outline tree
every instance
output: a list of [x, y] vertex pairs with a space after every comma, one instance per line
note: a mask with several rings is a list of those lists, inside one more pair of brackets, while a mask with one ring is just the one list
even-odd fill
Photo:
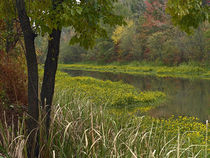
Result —
[[165, 13], [165, 3], [167, 3], [163, 0], [146, 0], [145, 3], [146, 7], [146, 11], [144, 13], [145, 21], [143, 25], [148, 28], [152, 31], [156, 31], [161, 29], [162, 28], [163, 28], [168, 24], [169, 18]]
[[173, 0], [168, 0], [167, 5], [166, 11], [170, 14], [172, 18], [172, 23], [173, 21], [174, 25], [178, 26], [183, 30], [188, 33], [190, 33], [192, 32], [194, 28], [198, 28], [199, 24], [206, 21], [210, 22], [209, 15], [210, 17], [210, 8], [209, 1], [207, 0], [181, 0], [177, 1]]
[[[62, 27], [71, 26], [74, 31], [74, 35], [71, 40], [70, 44], [77, 43], [84, 47], [88, 48], [93, 46], [96, 38], [101, 36], [106, 37], [106, 30], [100, 25], [103, 23], [112, 26], [123, 23], [122, 17], [118, 16], [113, 13], [113, 4], [116, 0], [108, 0], [104, 1], [98, 0], [92, 0], [88, 1], [84, 0], [79, 1], [75, 0], [62, 1], [62, 0], [30, 1], [30, 8], [26, 5], [24, 0], [17, 0], [15, 5], [17, 9], [19, 19], [24, 37], [24, 41], [26, 50], [26, 55], [28, 74], [28, 113], [30, 117], [27, 122], [27, 128], [30, 135], [28, 143], [28, 157], [37, 157], [39, 150], [39, 144], [33, 142], [38, 142], [35, 130], [33, 129], [38, 129], [39, 108], [38, 107], [38, 72], [37, 57], [35, 52], [34, 39], [38, 33], [43, 35], [47, 33], [49, 36], [47, 57], [45, 62], [44, 73], [44, 78], [42, 83], [41, 96], [41, 103], [47, 114], [46, 125], [49, 130], [50, 114], [54, 90], [55, 78], [57, 67], [60, 43], [60, 36]], [[5, 8], [0, 12], [5, 18], [8, 13], [7, 9], [9, 4], [13, 4], [12, 1], [4, 1], [4, 5], [2, 2], [1, 8]], [[15, 11], [13, 13], [9, 13], [12, 17], [16, 16]]]
[[[34, 152], [37, 153], [36, 156], [38, 155], [39, 146], [38, 145], [38, 140], [36, 134], [37, 134], [36, 130], [38, 129], [39, 107], [38, 109], [38, 67], [35, 50], [34, 40], [36, 36], [33, 30], [32, 30], [29, 18], [26, 12], [25, 6], [25, 2], [22, 0], [17, 0], [16, 3], [18, 14], [19, 19], [23, 33], [26, 52], [26, 56], [28, 75], [28, 113], [30, 118], [27, 121], [27, 128], [28, 132], [30, 135], [29, 137], [27, 150], [28, 152], [28, 157], [33, 157], [31, 156], [35, 155]], [[34, 149], [36, 150], [31, 150]]]
[[[48, 134], [49, 127], [50, 117], [50, 112], [54, 90], [55, 78], [57, 67], [59, 51], [60, 43], [61, 28], [64, 26], [73, 26], [75, 35], [71, 38], [71, 44], [79, 43], [82, 46], [86, 48], [93, 46], [96, 38], [102, 36], [106, 36], [106, 30], [101, 26], [101, 22], [113, 26], [117, 24], [122, 24], [122, 18], [113, 14], [113, 0], [108, 1], [80, 1], [78, 4], [78, 1], [64, 2], [60, 3], [61, 1], [54, 2], [52, 11], [53, 19], [56, 19], [54, 24], [57, 28], [53, 28], [52, 32], [50, 35], [50, 39], [48, 43], [48, 51], [44, 70], [44, 78], [42, 83], [41, 96], [41, 100], [42, 106], [45, 110], [47, 115], [46, 120], [46, 129]], [[60, 13], [60, 16], [56, 15]], [[60, 11], [63, 10], [63, 13]]]

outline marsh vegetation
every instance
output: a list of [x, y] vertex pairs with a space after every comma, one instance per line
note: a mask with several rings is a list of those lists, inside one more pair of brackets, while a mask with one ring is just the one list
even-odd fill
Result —
[[73, 157], [84, 158], [176, 158], [208, 158], [210, 153], [209, 143], [210, 89], [210, 47], [209, 2], [204, 0], [118, 0], [41, 0], [15, 0], [0, 0], [0, 158], [69, 158]]

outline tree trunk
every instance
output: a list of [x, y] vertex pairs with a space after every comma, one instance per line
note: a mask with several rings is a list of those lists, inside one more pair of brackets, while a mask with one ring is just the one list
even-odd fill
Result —
[[24, 37], [24, 40], [26, 51], [27, 68], [28, 74], [28, 110], [29, 118], [28, 118], [26, 123], [27, 129], [28, 135], [29, 133], [29, 138], [27, 142], [27, 146], [28, 158], [31, 158], [38, 157], [39, 149], [39, 145], [37, 133], [38, 133], [38, 118], [39, 114], [38, 101], [38, 68], [35, 50], [34, 39], [35, 39], [35, 35], [30, 25], [30, 21], [25, 9], [25, 5], [24, 0], [16, 0], [16, 5], [20, 22]]
[[47, 138], [49, 133], [50, 120], [50, 116], [52, 103], [54, 91], [55, 81], [55, 77], [57, 69], [58, 59], [59, 54], [60, 42], [61, 30], [57, 29], [53, 29], [52, 33], [50, 35], [50, 39], [48, 42], [48, 48], [47, 57], [45, 62], [44, 71], [44, 76], [42, 84], [41, 95], [41, 99], [42, 109], [44, 109], [46, 117], [46, 128]]

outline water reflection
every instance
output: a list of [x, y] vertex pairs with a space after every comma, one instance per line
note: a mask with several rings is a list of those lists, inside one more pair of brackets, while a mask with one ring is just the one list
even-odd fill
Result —
[[100, 79], [105, 80], [118, 81], [122, 80], [124, 82], [132, 85], [143, 91], [148, 90], [156, 90], [165, 92], [169, 97], [168, 101], [161, 106], [154, 109], [150, 111], [150, 115], [157, 117], [169, 117], [172, 115], [177, 115], [194, 116], [200, 118], [201, 121], [210, 120], [210, 81], [206, 80], [202, 80], [198, 79], [194, 80], [175, 78], [167, 77], [163, 78], [152, 76], [134, 75], [119, 73], [118, 74], [107, 72], [82, 71], [82, 70], [64, 70], [72, 76], [89, 76]]

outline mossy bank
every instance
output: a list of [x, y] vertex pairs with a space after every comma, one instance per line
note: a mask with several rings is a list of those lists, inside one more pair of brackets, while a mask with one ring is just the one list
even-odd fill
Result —
[[210, 71], [208, 68], [204, 68], [199, 66], [183, 65], [170, 67], [166, 66], [155, 66], [136, 64], [137, 65], [132, 64], [122, 65], [114, 65], [112, 64], [108, 65], [104, 65], [84, 64], [60, 64], [58, 69], [66, 69], [77, 70], [96, 71], [106, 72], [121, 73], [137, 74], [150, 75], [154, 75], [160, 77], [171, 77], [190, 78], [195, 78], [210, 79]]
[[[143, 92], [135, 88], [134, 86], [120, 82], [104, 81], [90, 77], [71, 77], [66, 73], [65, 73], [58, 71], [56, 78], [56, 91], [68, 91], [69, 93], [73, 93], [74, 95], [78, 95], [81, 97], [89, 99], [91, 101], [96, 104], [100, 105], [105, 104], [110, 107], [134, 107], [139, 106], [137, 107], [156, 105], [161, 102], [165, 100], [166, 96], [163, 92], [157, 91], [145, 91]], [[58, 98], [54, 99], [58, 101]]]

